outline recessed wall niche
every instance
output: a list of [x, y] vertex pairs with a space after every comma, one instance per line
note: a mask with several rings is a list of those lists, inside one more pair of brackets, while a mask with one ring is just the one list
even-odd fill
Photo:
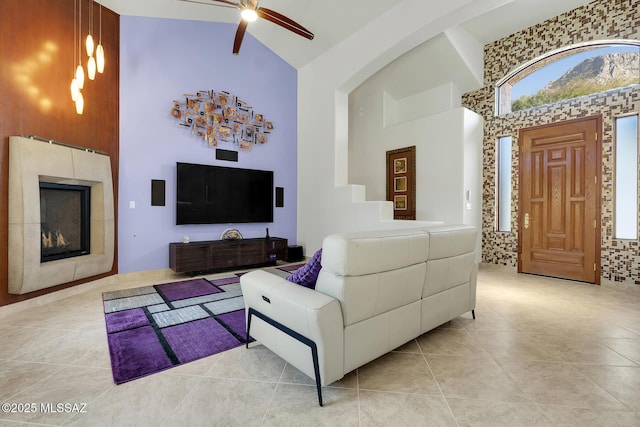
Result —
[[[8, 289], [11, 294], [23, 294], [93, 276], [110, 271], [114, 260], [115, 220], [110, 156], [24, 137], [11, 136], [9, 148], [9, 224]], [[89, 186], [91, 194], [90, 219], [90, 254], [41, 263], [41, 256], [40, 182]]]

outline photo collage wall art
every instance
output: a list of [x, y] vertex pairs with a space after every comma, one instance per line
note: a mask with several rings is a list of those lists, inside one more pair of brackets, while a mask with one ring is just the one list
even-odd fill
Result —
[[387, 177], [387, 200], [393, 202], [394, 219], [409, 220], [416, 220], [416, 146], [411, 146], [393, 150], [386, 151]]
[[265, 118], [263, 114], [257, 113], [248, 104], [229, 92], [225, 91], [207, 91], [201, 90], [194, 94], [185, 94], [185, 101], [174, 100], [170, 115], [178, 121], [180, 126], [190, 129], [191, 133], [207, 143], [212, 147], [216, 147], [221, 143], [230, 143], [236, 145], [243, 151], [250, 151], [256, 144], [261, 145], [267, 143], [271, 132], [274, 128], [273, 123]]

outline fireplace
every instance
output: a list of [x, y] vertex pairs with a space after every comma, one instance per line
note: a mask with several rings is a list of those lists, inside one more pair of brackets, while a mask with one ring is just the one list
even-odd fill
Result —
[[[10, 294], [23, 294], [96, 276], [112, 270], [115, 252], [115, 212], [110, 157], [106, 155], [52, 140], [43, 141], [42, 138], [11, 136], [9, 140], [9, 179], [8, 286]], [[55, 190], [72, 199], [71, 208], [55, 207], [58, 201], [48, 196], [49, 190]], [[41, 198], [41, 183], [60, 184], [44, 190], [44, 198]], [[84, 202], [78, 192], [78, 187], [87, 189]], [[79, 219], [72, 228], [68, 228], [67, 221]], [[60, 246], [43, 252], [43, 240], [46, 246]]]
[[90, 254], [90, 200], [91, 190], [89, 186], [74, 185], [40, 182], [40, 212], [41, 234], [41, 262], [44, 262]]

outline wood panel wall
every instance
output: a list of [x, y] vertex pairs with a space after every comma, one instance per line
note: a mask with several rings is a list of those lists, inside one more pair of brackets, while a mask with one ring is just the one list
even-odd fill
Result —
[[[36, 135], [106, 152], [111, 158], [114, 188], [114, 202], [117, 207], [119, 131], [119, 15], [102, 6], [102, 43], [105, 49], [106, 63], [104, 74], [98, 74], [94, 81], [87, 81], [83, 90], [85, 106], [83, 115], [77, 115], [70, 94], [70, 84], [78, 58], [79, 47], [74, 42], [74, 8], [82, 1], [82, 34], [84, 39], [88, 31], [91, 2], [87, 0], [1, 0], [0, 5], [0, 306], [9, 304], [117, 273], [117, 251], [113, 268], [109, 273], [84, 280], [69, 283], [24, 295], [12, 295], [8, 293], [8, 228], [8, 195], [9, 137], [13, 135]], [[100, 30], [100, 5], [93, 2], [93, 33], [97, 46]], [[86, 54], [83, 41], [80, 56], [86, 71]]]

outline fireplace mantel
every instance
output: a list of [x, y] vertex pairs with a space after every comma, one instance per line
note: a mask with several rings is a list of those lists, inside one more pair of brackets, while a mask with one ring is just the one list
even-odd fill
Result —
[[[16, 136], [10, 137], [9, 156], [9, 246], [8, 266], [9, 293], [22, 294], [98, 275], [111, 270], [114, 258], [115, 224], [113, 192], [110, 158], [105, 155]], [[39, 181], [61, 184], [85, 185], [91, 187], [91, 238], [91, 254], [41, 263], [41, 232]]]

